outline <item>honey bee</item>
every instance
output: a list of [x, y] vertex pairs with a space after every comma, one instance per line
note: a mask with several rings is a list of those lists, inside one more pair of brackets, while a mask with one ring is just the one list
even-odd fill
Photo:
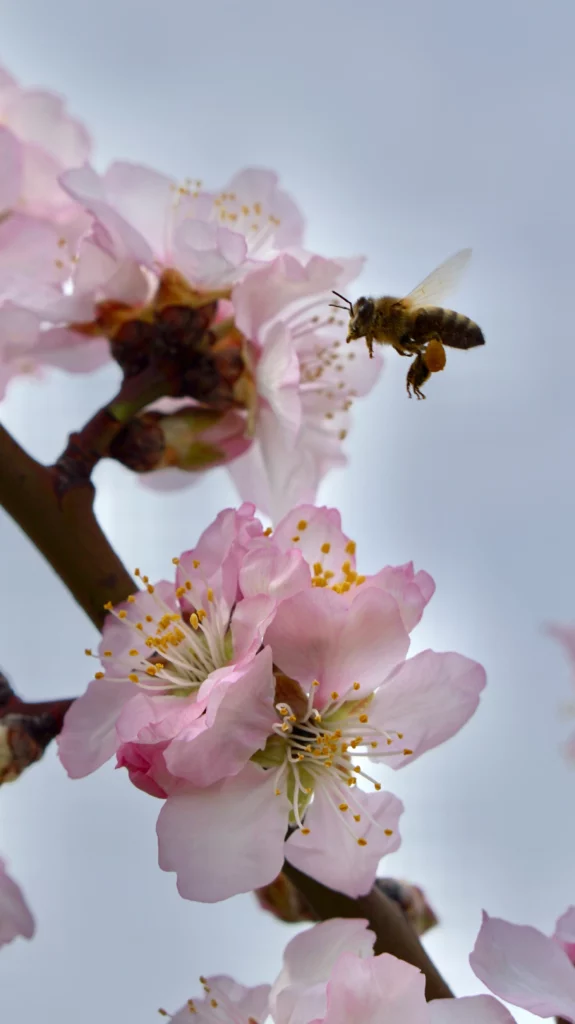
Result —
[[471, 249], [464, 249], [452, 256], [438, 267], [404, 298], [386, 296], [379, 298], [361, 297], [354, 303], [337, 292], [333, 293], [347, 305], [331, 304], [350, 313], [347, 342], [364, 337], [371, 357], [374, 343], [389, 344], [402, 356], [415, 356], [407, 374], [406, 385], [409, 397], [414, 393], [419, 400], [426, 398], [420, 389], [433, 373], [444, 369], [446, 362], [445, 345], [464, 350], [483, 345], [486, 341], [478, 325], [466, 316], [438, 305], [446, 294], [455, 288], [471, 257]]

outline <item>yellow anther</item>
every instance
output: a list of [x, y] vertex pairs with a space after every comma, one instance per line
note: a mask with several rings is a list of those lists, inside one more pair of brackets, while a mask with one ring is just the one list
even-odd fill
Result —
[[298, 522], [297, 527], [298, 530], [302, 531], [306, 529], [309, 523], [305, 520], [303, 519]]
[[346, 578], [346, 582], [350, 584], [354, 583], [356, 581], [357, 577], [357, 572], [353, 571], [347, 573]]
[[387, 745], [391, 745], [393, 741], [392, 740], [392, 739], [388, 737], [386, 740]]
[[159, 1008], [157, 1012], [158, 1012], [159, 1015], [166, 1017], [170, 1016], [170, 1014], [165, 1009], [161, 1008]]
[[325, 542], [321, 547], [321, 552], [328, 555], [331, 549], [331, 546], [329, 542]]
[[361, 816], [360, 814], [357, 814], [353, 815], [353, 817], [356, 822], [358, 822], [361, 820]]
[[300, 541], [300, 537], [299, 535], [295, 535], [291, 538], [293, 543], [297, 543]]
[[360, 683], [356, 681], [355, 681], [352, 688], [356, 691], [360, 689]]
[[322, 576], [323, 574], [323, 567], [321, 563], [317, 562], [313, 564], [313, 570], [314, 576]]
[[154, 665], [149, 665], [146, 669], [146, 674], [147, 674], [152, 677], [156, 675], [158, 670], [158, 666]]
[[341, 569], [344, 574], [347, 574], [351, 572], [351, 563], [348, 561], [346, 561], [342, 564]]
[[177, 587], [175, 593], [178, 598], [182, 597], [185, 593], [185, 589], [184, 586]]
[[177, 565], [175, 566], [179, 565], [180, 559], [177, 557], [173, 557], [172, 560], [172, 564]]
[[106, 657], [112, 657], [112, 651], [110, 650], [106, 650], [103, 652], [103, 656]]
[[373, 784], [375, 785], [374, 786], [375, 790], [379, 792], [381, 789], [382, 788], [381, 783], [377, 782]]
[[93, 653], [91, 648], [86, 648], [84, 653], [85, 653], [86, 656], [92, 656]]
[[256, 215], [260, 217], [262, 210], [262, 206], [260, 202], [257, 202], [253, 204], [253, 209]]
[[404, 735], [402, 732], [397, 732], [397, 736], [399, 739], [403, 739]]
[[346, 581], [341, 584], [341, 592], [346, 592], [350, 590], [351, 586], [352, 585], [348, 582]]
[[389, 836], [393, 835], [393, 830], [391, 829], [385, 829], [384, 832], [385, 835]]
[[201, 623], [203, 619], [207, 617], [207, 612], [202, 608], [198, 608], [197, 611], [198, 617]]
[[313, 680], [312, 685], [314, 687], [318, 687], [320, 686], [320, 682], [317, 680]]
[[339, 810], [343, 812], [347, 811], [348, 809], [348, 804], [344, 803], [340, 803], [339, 806]]
[[139, 678], [137, 674], [135, 673], [130, 673], [128, 677], [131, 682], [137, 683]]
[[285, 733], [289, 731], [290, 731], [290, 726], [288, 721], [284, 721], [281, 725], [281, 731]]
[[331, 692], [331, 699], [335, 701], [336, 700], [339, 698], [339, 693], [335, 690]]
[[357, 765], [353, 767], [353, 771], [359, 774], [360, 772], [361, 774], [361, 766]]
[[154, 586], [150, 584], [148, 584], [146, 590], [147, 588], [147, 592], [150, 594], [154, 593]]
[[214, 1008], [216, 1008], [218, 1007], [218, 1003], [216, 999], [212, 998], [210, 1001], [210, 1005]]
[[263, 532], [264, 536], [269, 537], [272, 533], [272, 527], [267, 527]]
[[113, 609], [113, 605], [111, 601], [107, 601], [103, 606], [106, 611], [112, 611]]
[[358, 575], [355, 582], [357, 587], [363, 584], [366, 580], [366, 576], [364, 575]]
[[378, 745], [378, 741], [371, 741], [370, 746], [375, 749]]
[[135, 603], [135, 599], [136, 600], [134, 595], [130, 595], [127, 599], [127, 602], [131, 604]]
[[323, 574], [326, 580], [327, 581], [334, 577], [334, 572], [330, 570], [324, 570]]
[[122, 620], [124, 620], [127, 616], [127, 612], [124, 610], [120, 610], [118, 613], [118, 618]]
[[192, 590], [192, 583], [188, 580], [186, 580], [185, 585], [185, 589], [188, 591]]
[[362, 847], [367, 846], [367, 840], [363, 838], [359, 838], [357, 841], [357, 844]]
[[275, 794], [276, 796], [280, 796], [281, 794], [281, 790], [278, 788], [275, 789]]
[[411, 755], [413, 754], [413, 750], [408, 748], [404, 748], [403, 753], [405, 755]]
[[143, 631], [143, 625], [141, 622], [137, 622], [139, 623], [136, 623], [136, 627], [138, 630]]
[[189, 621], [194, 630], [198, 630], [200, 624], [198, 616], [194, 611], [190, 616]]
[[207, 599], [209, 602], [213, 602], [214, 594], [213, 596], [213, 591], [211, 587], [208, 587], [206, 593]]
[[143, 577], [142, 575], [142, 580], [146, 585], [149, 581], [149, 577], [145, 575]]
[[139, 653], [137, 649], [133, 648], [134, 649], [130, 649], [129, 654], [130, 657], [136, 657], [138, 654]]
[[359, 716], [359, 722], [363, 724], [367, 723], [369, 719], [368, 720], [368, 715], [364, 713]]
[[303, 828], [300, 830], [302, 835], [306, 835], [310, 834], [310, 829], [308, 828]]
[[140, 570], [139, 568], [135, 568], [134, 573], [135, 576], [138, 577], [140, 576]]
[[354, 541], [350, 540], [347, 544], [345, 549], [346, 553], [347, 553], [352, 556], [355, 555], [356, 551], [356, 544]]
[[153, 616], [152, 616], [148, 614], [148, 615], [145, 616], [145, 621], [149, 623], [153, 622]]
[[98, 680], [104, 678], [104, 672], [100, 671], [98, 672], [96, 672], [94, 678]]
[[343, 591], [343, 585], [341, 584], [334, 584], [331, 589], [335, 592], [341, 594]]
[[199, 568], [200, 564], [200, 561], [196, 559], [194, 559], [192, 564], [193, 564], [194, 569], [195, 569]]

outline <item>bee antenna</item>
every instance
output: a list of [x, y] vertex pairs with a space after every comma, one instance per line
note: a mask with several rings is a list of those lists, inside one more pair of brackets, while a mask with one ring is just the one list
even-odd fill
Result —
[[342, 299], [346, 306], [342, 307], [335, 304], [329, 304], [337, 307], [335, 308], [340, 308], [349, 309], [350, 315], [354, 314], [353, 313], [353, 306], [350, 300], [341, 294], [334, 290], [333, 289], [333, 294], [337, 296], [338, 298]]

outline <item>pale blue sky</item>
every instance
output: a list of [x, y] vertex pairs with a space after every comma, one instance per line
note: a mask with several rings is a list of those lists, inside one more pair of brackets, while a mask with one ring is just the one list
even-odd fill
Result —
[[[339, 506], [365, 571], [411, 559], [434, 575], [438, 589], [413, 646], [456, 649], [485, 662], [490, 680], [481, 710], [460, 736], [385, 783], [406, 801], [402, 848], [381, 869], [422, 883], [444, 922], [428, 939], [429, 950], [460, 995], [482, 989], [465, 965], [482, 909], [551, 930], [555, 918], [575, 897], [573, 792], [575, 773], [562, 759], [560, 745], [571, 727], [557, 709], [570, 695], [569, 673], [560, 653], [540, 631], [543, 620], [575, 620], [573, 470], [575, 327], [569, 302], [573, 293], [575, 9], [567, 2], [511, 2], [294, 0], [290, 3], [104, 0], [88, 5], [66, 0], [0, 0], [2, 60], [24, 81], [61, 90], [95, 133], [99, 164], [120, 156], [221, 185], [238, 168], [252, 163], [275, 168], [308, 216], [310, 246], [327, 255], [367, 254], [361, 291], [406, 291], [458, 247], [473, 246], [474, 260], [456, 306], [480, 322], [488, 341], [484, 350], [450, 355], [447, 370], [429, 382], [427, 402], [408, 402], [404, 388], [405, 361], [391, 357], [376, 392], [357, 408], [348, 470], [327, 480], [320, 497]], [[52, 753], [0, 797], [0, 848], [23, 885], [39, 921], [36, 941], [15, 943], [0, 955], [3, 1016], [25, 1023], [58, 1019], [59, 1024], [152, 1024], [159, 1005], [174, 1009], [196, 990], [196, 975], [228, 971], [247, 983], [270, 979], [291, 931], [263, 915], [248, 895], [214, 907], [185, 904], [156, 865], [154, 822], [160, 804], [132, 789], [124, 775], [107, 768], [82, 783], [68, 781]], [[28, 697], [78, 693], [90, 677], [82, 649], [95, 641], [95, 632], [14, 526], [3, 516], [0, 531], [5, 596], [0, 631], [0, 663]], [[151, 495], [118, 466], [101, 466], [97, 474], [99, 515], [125, 561], [161, 577], [234, 493], [223, 471], [193, 490], [170, 496]], [[55, 375], [42, 385], [24, 382], [14, 385], [0, 415], [35, 455], [52, 460], [70, 432], [112, 392], [116, 375], [111, 367], [88, 380]]]

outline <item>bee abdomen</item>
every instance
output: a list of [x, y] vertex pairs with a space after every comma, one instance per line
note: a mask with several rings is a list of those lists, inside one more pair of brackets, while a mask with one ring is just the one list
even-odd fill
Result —
[[431, 334], [437, 334], [445, 345], [464, 350], [483, 345], [485, 341], [482, 331], [476, 323], [469, 318], [454, 311], [437, 307], [421, 308], [416, 314], [412, 332], [413, 340], [422, 342]]

